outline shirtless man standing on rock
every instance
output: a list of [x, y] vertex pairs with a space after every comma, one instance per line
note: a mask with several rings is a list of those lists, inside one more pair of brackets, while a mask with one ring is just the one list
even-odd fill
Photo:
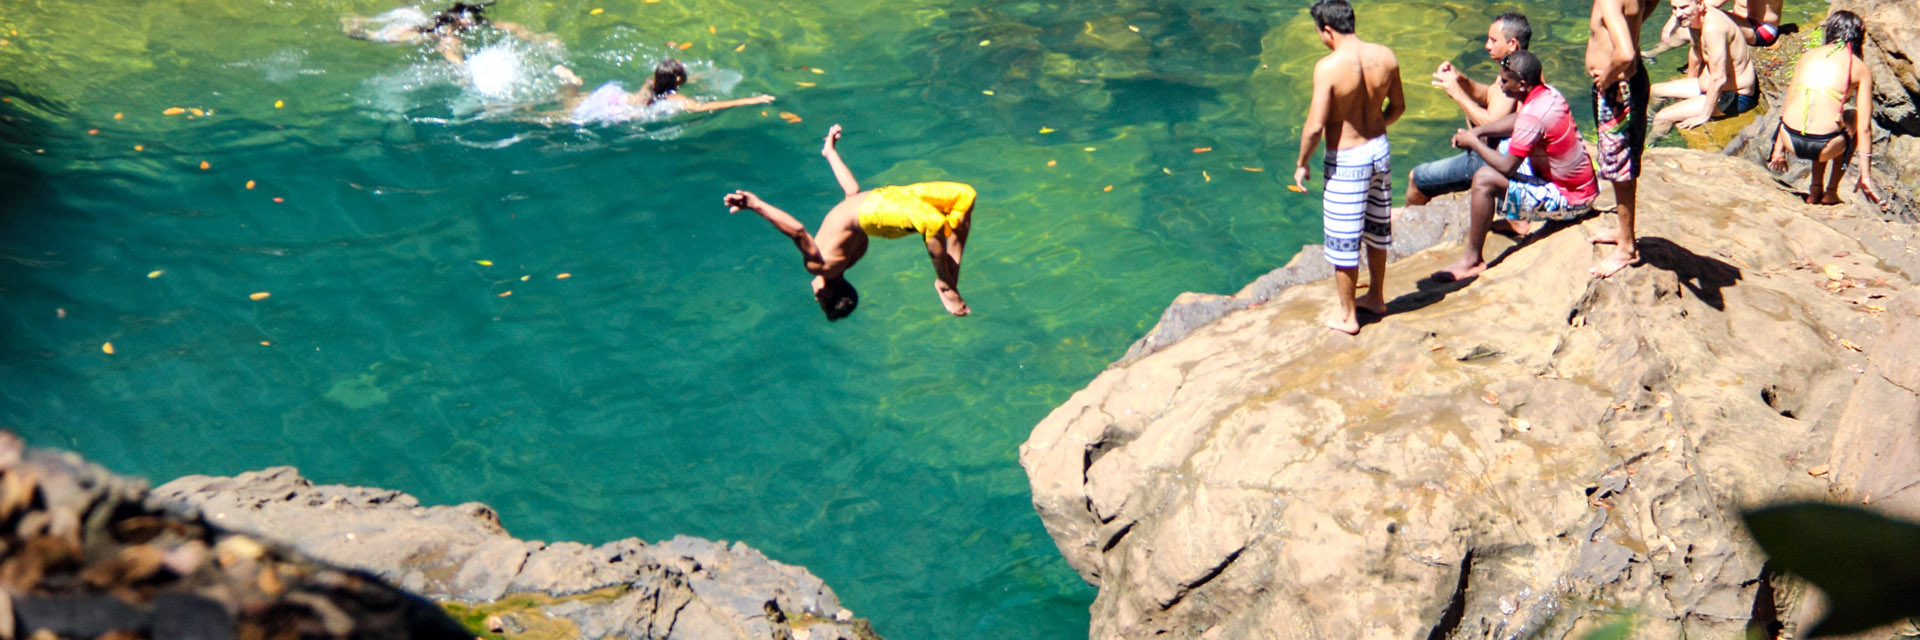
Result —
[[[1383, 293], [1387, 247], [1391, 244], [1391, 166], [1387, 129], [1406, 109], [1397, 59], [1389, 48], [1357, 38], [1353, 10], [1347, 0], [1319, 0], [1310, 8], [1321, 42], [1333, 51], [1315, 64], [1311, 104], [1303, 128], [1294, 186], [1303, 191], [1310, 177], [1309, 164], [1317, 144], [1325, 137], [1324, 254], [1334, 268], [1341, 315], [1328, 323], [1328, 328], [1352, 335], [1359, 332], [1356, 307], [1381, 315], [1387, 311]], [[1366, 244], [1371, 286], [1365, 298], [1356, 302], [1355, 293], [1361, 244]]]
[[1599, 148], [1599, 177], [1613, 183], [1618, 206], [1619, 229], [1595, 236], [1592, 242], [1615, 247], [1589, 274], [1603, 279], [1639, 261], [1635, 239], [1636, 192], [1642, 154], [1646, 142], [1649, 81], [1638, 47], [1642, 25], [1659, 0], [1594, 0], [1590, 20], [1591, 34], [1584, 64], [1594, 83], [1593, 101]]

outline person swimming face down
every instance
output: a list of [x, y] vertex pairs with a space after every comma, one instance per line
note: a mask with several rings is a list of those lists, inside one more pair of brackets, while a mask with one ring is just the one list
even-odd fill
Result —
[[830, 278], [823, 276], [816, 278], [814, 296], [822, 311], [830, 322], [847, 317], [857, 308], [859, 298], [857, 290], [843, 277]]
[[488, 22], [483, 13], [485, 8], [489, 3], [474, 3], [456, 2], [453, 6], [432, 15], [430, 23], [417, 29], [422, 33], [430, 33], [443, 32], [451, 34], [459, 34]]

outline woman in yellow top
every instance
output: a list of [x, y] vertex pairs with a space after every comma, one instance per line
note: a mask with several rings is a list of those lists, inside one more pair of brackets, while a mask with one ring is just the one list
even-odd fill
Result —
[[870, 234], [890, 239], [916, 234], [922, 237], [936, 273], [934, 288], [947, 312], [957, 316], [967, 315], [970, 310], [957, 289], [963, 249], [967, 240], [976, 192], [970, 185], [951, 182], [930, 182], [862, 190], [834, 147], [841, 134], [840, 125], [833, 125], [825, 137], [822, 152], [847, 198], [827, 212], [816, 233], [810, 235], [803, 224], [789, 214], [762, 201], [749, 191], [737, 190], [722, 199], [732, 213], [746, 208], [760, 215], [792, 240], [801, 253], [806, 270], [814, 275], [812, 286], [816, 301], [831, 322], [850, 315], [858, 304], [858, 293], [846, 280], [843, 274], [865, 255]]
[[[1784, 98], [1769, 164], [1774, 171], [1786, 171], [1788, 153], [1812, 163], [1810, 183], [1806, 201], [1811, 204], [1839, 204], [1838, 190], [1847, 163], [1845, 157], [1851, 147], [1858, 162], [1859, 178], [1854, 188], [1885, 208], [1871, 181], [1871, 151], [1872, 75], [1861, 55], [1865, 35], [1862, 21], [1855, 13], [1835, 10], [1822, 25], [1825, 44], [1802, 54]], [[1850, 93], [1856, 100], [1851, 110], [1846, 103]]]

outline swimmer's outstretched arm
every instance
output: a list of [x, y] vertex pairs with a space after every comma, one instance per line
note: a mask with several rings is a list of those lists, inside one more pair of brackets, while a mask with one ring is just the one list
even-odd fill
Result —
[[739, 99], [710, 102], [703, 102], [675, 94], [669, 94], [665, 98], [676, 102], [682, 110], [690, 112], [709, 112], [729, 108], [757, 104], [766, 104], [774, 101], [776, 97], [769, 95], [763, 95]]
[[448, 34], [440, 37], [438, 44], [438, 50], [447, 61], [456, 65], [464, 64], [464, 44], [458, 36]]
[[837, 151], [836, 144], [842, 133], [841, 125], [834, 124], [830, 128], [824, 140], [821, 152], [831, 167], [837, 181], [843, 190], [846, 197], [850, 197], [860, 192], [857, 181], [840, 156]]
[[751, 210], [773, 225], [777, 230], [790, 238], [801, 254], [806, 271], [814, 275], [837, 277], [844, 269], [829, 269], [817, 246], [803, 224], [791, 215], [759, 199], [755, 194], [742, 190], [737, 190], [723, 197], [723, 202], [732, 214], [744, 209]]

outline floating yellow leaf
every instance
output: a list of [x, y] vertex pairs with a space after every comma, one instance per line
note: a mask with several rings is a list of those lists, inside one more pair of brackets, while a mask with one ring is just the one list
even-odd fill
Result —
[[748, 46], [744, 43], [743, 43], [734, 48], [734, 52], [738, 53], [743, 51]]
[[113, 345], [111, 342], [107, 342], [102, 345], [101, 349], [103, 353], [110, 355], [114, 354], [115, 350]]
[[709, 25], [709, 34], [717, 34], [716, 26], [713, 25]]
[[1110, 192], [1114, 189], [1114, 185], [1107, 185], [1103, 190], [1103, 192]]
[[1055, 130], [1049, 127], [1044, 127], [1044, 126], [1039, 129], [1039, 134], [1049, 134], [1054, 132]]
[[1168, 175], [1172, 175], [1173, 172], [1168, 168], [1164, 167], [1163, 166], [1162, 170], [1164, 174]]
[[279, 109], [284, 108], [285, 104], [283, 100], [276, 100], [273, 105], [275, 109]]
[[1300, 186], [1291, 184], [1286, 187], [1291, 191], [1299, 193], [1305, 193], [1307, 189], [1305, 189]]
[[589, 11], [589, 15], [600, 15], [604, 13], [604, 8], [595, 8]]
[[144, 145], [140, 145], [136, 144], [133, 148], [136, 152], [143, 151], [144, 149]]
[[155, 270], [148, 273], [147, 276], [150, 279], [159, 278], [164, 274], [164, 270]]
[[1824, 267], [1824, 274], [1831, 280], [1840, 280], [1844, 278], [1845, 274], [1838, 265], [1829, 264]]
[[208, 170], [211, 166], [208, 161], [202, 160], [199, 165], [199, 168], [203, 170]]
[[979, 46], [984, 47], [990, 45], [991, 41], [989, 40], [983, 40], [979, 42]]
[[178, 115], [185, 113], [185, 109], [178, 107], [171, 107], [164, 110], [162, 113], [169, 116]]
[[982, 94], [986, 95], [991, 96], [995, 95], [995, 92], [992, 90], [984, 90], [983, 89]]
[[810, 82], [796, 81], [795, 84], [801, 87], [809, 88], [817, 86], [816, 83]]
[[1131, 31], [1137, 33], [1141, 30], [1136, 26], [1132, 25], [1128, 25], [1127, 28]]
[[271, 200], [276, 203], [282, 203], [284, 202], [284, 198], [280, 197], [275, 197]]
[[1213, 150], [1212, 147], [1195, 147], [1192, 151], [1197, 154], [1210, 152]]
[[530, 280], [531, 276], [530, 274], [526, 275], [524, 275], [519, 279], [524, 282]]
[[56, 317], [59, 319], [65, 319], [67, 315], [66, 309], [62, 308], [56, 308]]
[[1264, 168], [1245, 166], [1242, 167], [1242, 169], [1249, 172], [1263, 172]]
[[510, 290], [497, 294], [497, 297], [502, 298], [509, 297], [514, 293]]
[[124, 114], [120, 112], [116, 112], [113, 116], [113, 119], [117, 121], [123, 119]]
[[1090, 147], [1085, 147], [1084, 146], [1083, 151], [1090, 152], [1096, 151], [1095, 147], [1088, 146]]
[[682, 50], [690, 49], [694, 44], [690, 42], [685, 42], [680, 44], [678, 48]]
[[483, 260], [475, 260], [475, 263], [482, 266], [492, 266], [493, 262], [489, 260]]
[[1211, 180], [1210, 176], [1207, 171], [1203, 170], [1202, 171], [1203, 178], [1205, 182], [1210, 182]]
[[245, 189], [250, 190], [254, 189], [256, 186], [256, 182], [253, 180], [248, 180], [245, 184]]
[[813, 73], [819, 75], [823, 75], [827, 72], [820, 68], [815, 67], [808, 69]]
[[796, 114], [789, 112], [780, 112], [779, 117], [791, 124], [801, 122], [802, 118]]
[[249, 299], [256, 301], [265, 299], [271, 296], [270, 292], [261, 291], [263, 292], [256, 292], [249, 295]]
[[572, 277], [572, 273], [561, 273], [556, 275], [556, 279], [568, 279]]
[[1057, 162], [1054, 160], [1048, 160], [1046, 164], [1048, 167], [1052, 167], [1056, 166]]
[[193, 116], [198, 117], [206, 116], [206, 112], [201, 109], [197, 108], [189, 108], [188, 110]]
[[262, 346], [271, 346], [271, 345], [270, 341], [261, 341], [258, 343]]
[[89, 134], [87, 135], [98, 135], [99, 131], [99, 129], [89, 129], [87, 133]]

